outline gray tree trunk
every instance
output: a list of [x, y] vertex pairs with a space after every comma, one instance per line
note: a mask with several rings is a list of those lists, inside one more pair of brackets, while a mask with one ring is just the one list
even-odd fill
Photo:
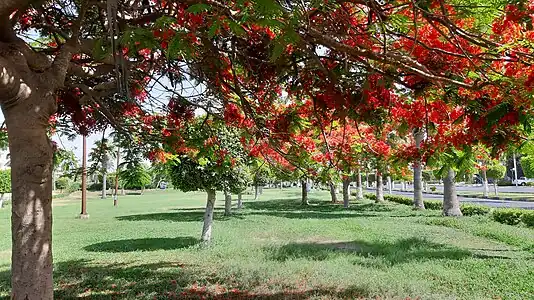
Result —
[[388, 193], [391, 194], [392, 194], [392, 181], [390, 176], [387, 176], [387, 177]]
[[357, 188], [357, 194], [356, 196], [357, 200], [363, 200], [363, 194], [362, 179], [361, 172], [362, 171], [358, 170], [357, 175], [357, 182], [356, 180]]
[[[414, 208], [423, 210], [425, 209], [424, 205], [423, 196], [423, 189], [422, 170], [423, 172], [422, 160], [418, 157], [414, 162], [414, 178], [413, 182], [414, 194]], [[419, 128], [415, 130], [414, 129], [413, 133], [416, 149], [420, 150], [424, 135], [423, 129]]]
[[462, 213], [460, 209], [460, 205], [456, 190], [455, 183], [455, 171], [450, 167], [446, 175], [443, 179], [444, 189], [443, 212], [443, 216], [462, 216]]
[[494, 182], [493, 184], [495, 196], [497, 197], [499, 196], [498, 191], [498, 187], [497, 182], [494, 178]]
[[207, 193], [207, 202], [205, 211], [204, 216], [204, 221], [201, 238], [202, 242], [207, 243], [211, 242], [212, 229], [214, 210], [215, 203], [216, 199], [216, 191], [211, 189], [210, 189], [206, 191]]
[[226, 216], [230, 216], [232, 212], [231, 213], [232, 203], [232, 198], [231, 193], [227, 192], [229, 191], [224, 191], [225, 201], [225, 211], [224, 215]]
[[237, 207], [238, 209], [242, 209], [242, 193], [238, 193]]
[[4, 197], [4, 193], [1, 193], [0, 196], [0, 209], [3, 208]]
[[376, 198], [375, 202], [377, 203], [381, 203], [384, 202], [383, 187], [383, 181], [382, 174], [381, 172], [377, 172], [376, 175]]
[[309, 205], [308, 194], [307, 186], [308, 184], [307, 180], [301, 180], [301, 185], [302, 195], [301, 204], [304, 205]]
[[488, 184], [487, 173], [485, 169], [483, 169], [482, 172], [483, 190], [483, 195], [484, 197], [488, 197], [489, 195], [489, 188]]
[[335, 185], [331, 180], [329, 183], [330, 194], [331, 196], [331, 201], [332, 203], [336, 203], [337, 201], [337, 197]]
[[258, 199], [260, 194], [259, 191], [259, 185], [257, 184], [254, 185], [255, 191], [255, 195], [254, 200], [257, 200]]
[[350, 192], [349, 188], [350, 184], [350, 179], [344, 179], [343, 182], [343, 200], [344, 208], [349, 208], [350, 196]]

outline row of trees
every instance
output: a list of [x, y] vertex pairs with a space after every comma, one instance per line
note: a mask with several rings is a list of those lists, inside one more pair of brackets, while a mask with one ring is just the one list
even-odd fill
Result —
[[[226, 166], [246, 164], [267, 164], [281, 173], [300, 178], [305, 189], [309, 177], [344, 181], [366, 169], [376, 170], [377, 187], [388, 172], [403, 174], [414, 168], [415, 206], [422, 208], [420, 179], [423, 166], [435, 167], [445, 183], [444, 215], [461, 215], [454, 191], [454, 178], [468, 169], [479, 154], [486, 165], [510, 146], [516, 147], [529, 137], [533, 116], [531, 98], [534, 85], [534, 5], [528, 0], [500, 1], [419, 1], [328, 1], [224, 0], [152, 1], [4, 0], [0, 4], [0, 100], [9, 139], [13, 201], [12, 212], [12, 299], [52, 299], [52, 190], [53, 148], [49, 140], [50, 129], [86, 135], [112, 125], [121, 135], [119, 140], [141, 150], [127, 155], [144, 154], [176, 162], [175, 175], [195, 168], [224, 179]], [[218, 136], [221, 122], [237, 131], [244, 156]], [[233, 189], [228, 179], [216, 184], [202, 185], [203, 190]], [[156, 89], [172, 95], [168, 102], [160, 97]], [[203, 111], [204, 119], [194, 119], [195, 110]], [[205, 136], [206, 145], [195, 136]]]

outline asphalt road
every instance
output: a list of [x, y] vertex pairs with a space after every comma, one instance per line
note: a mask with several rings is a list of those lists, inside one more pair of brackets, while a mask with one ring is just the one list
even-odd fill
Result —
[[[519, 187], [511, 186], [499, 186], [498, 191], [502, 193], [529, 193], [534, 194], [534, 187], [524, 186], [517, 186]], [[483, 185], [457, 185], [456, 188], [459, 193], [463, 191], [467, 192], [478, 192], [483, 193]], [[443, 192], [443, 185], [428, 185], [431, 186], [436, 186], [437, 190]], [[493, 191], [493, 186], [491, 183], [489, 186], [490, 193], [494, 192]], [[400, 184], [396, 183], [395, 188], [400, 189]], [[413, 190], [413, 186], [409, 185], [407, 190]]]
[[[494, 207], [508, 207], [528, 209], [534, 209], [534, 202], [520, 201], [498, 200], [487, 199], [479, 198], [469, 198], [459, 197], [460, 202], [477, 204], [489, 206]], [[425, 194], [424, 192], [423, 196], [425, 199], [429, 199], [442, 200], [444, 196], [433, 194]], [[410, 197], [414, 197], [412, 192], [407, 192], [393, 191], [393, 194], [401, 195]], [[386, 194], [389, 192], [385, 191], [383, 192]], [[368, 190], [369, 192], [372, 190]]]

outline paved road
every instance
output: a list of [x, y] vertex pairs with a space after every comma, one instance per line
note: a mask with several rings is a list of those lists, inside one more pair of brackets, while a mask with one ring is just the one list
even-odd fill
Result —
[[[534, 195], [534, 187], [522, 186], [514, 187], [516, 186], [499, 186], [498, 191], [502, 193], [529, 193]], [[457, 185], [456, 188], [458, 192], [478, 192], [482, 193], [483, 189], [482, 185]], [[436, 186], [437, 190], [443, 192], [443, 185], [428, 185], [431, 186]], [[489, 187], [490, 193], [493, 193], [493, 185], [490, 184]], [[400, 189], [400, 184], [396, 183], [395, 188]], [[413, 190], [413, 186], [408, 186], [408, 190]]]
[[[508, 207], [530, 209], [534, 209], [534, 202], [519, 201], [497, 200], [478, 198], [469, 198], [459, 197], [461, 202], [477, 204], [489, 206], [494, 207]], [[425, 199], [429, 199], [442, 200], [444, 196], [433, 194], [423, 194]], [[407, 192], [393, 191], [393, 194], [401, 195], [411, 197], [413, 197], [413, 193]], [[383, 192], [387, 195], [387, 190]], [[368, 190], [368, 192], [372, 192], [372, 190]]]

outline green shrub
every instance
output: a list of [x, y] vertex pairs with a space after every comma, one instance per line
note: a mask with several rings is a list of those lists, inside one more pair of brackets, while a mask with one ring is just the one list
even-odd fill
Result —
[[534, 187], [534, 182], [528, 182], [527, 181], [526, 186], [533, 187]]
[[424, 200], [424, 205], [426, 209], [435, 210], [441, 210], [443, 209], [443, 205], [442, 201], [434, 200]]
[[62, 191], [67, 189], [70, 184], [71, 184], [71, 180], [67, 177], [59, 177], [55, 182], [56, 188], [62, 190]]
[[522, 215], [521, 217], [521, 221], [529, 227], [534, 227], [534, 211], [528, 211], [524, 210]]
[[482, 215], [486, 215], [490, 212], [490, 208], [485, 206], [479, 205], [466, 204], [462, 204], [461, 207], [462, 214], [465, 216]]
[[384, 198], [385, 200], [401, 204], [408, 205], [413, 205], [413, 200], [410, 198], [402, 196], [394, 195], [385, 195]]
[[497, 185], [500, 186], [511, 186], [513, 185], [511, 180], [507, 179], [500, 179], [497, 181]]
[[351, 191], [351, 196], [352, 196], [356, 197], [357, 195], [357, 191]]
[[494, 220], [500, 223], [511, 225], [516, 225], [520, 223], [521, 222], [521, 218], [525, 211], [520, 209], [502, 208], [504, 209], [497, 209], [493, 211], [492, 216]]
[[67, 193], [71, 193], [77, 191], [81, 189], [81, 183], [77, 182], [70, 182], [66, 190]]
[[366, 193], [365, 192], [364, 197], [371, 200], [376, 200], [376, 195], [371, 193]]
[[103, 187], [103, 184], [99, 182], [95, 182], [88, 186], [87, 190], [92, 191], [101, 191]]
[[433, 193], [434, 192], [438, 189], [434, 186], [431, 186], [430, 189]]

